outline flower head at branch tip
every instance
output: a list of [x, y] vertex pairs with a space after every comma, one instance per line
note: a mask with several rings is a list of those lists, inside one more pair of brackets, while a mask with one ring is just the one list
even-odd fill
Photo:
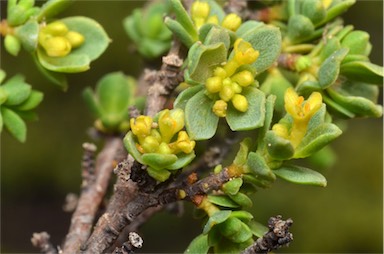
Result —
[[316, 92], [312, 93], [308, 99], [308, 100], [304, 102], [304, 98], [302, 96], [298, 96], [296, 92], [295, 92], [293, 88], [288, 88], [284, 96], [285, 106], [286, 111], [293, 117], [295, 121], [308, 121], [320, 108], [322, 104], [322, 97], [320, 93]]
[[234, 58], [240, 65], [245, 64], [250, 64], [256, 61], [259, 56], [259, 51], [255, 50], [250, 43], [243, 40], [243, 39], [240, 38], [235, 41], [234, 46], [234, 51], [235, 53]]
[[167, 110], [164, 110], [160, 113], [158, 122], [161, 135], [164, 141], [168, 143], [171, 141], [172, 137], [184, 127], [184, 111], [180, 109], [176, 109], [169, 111], [171, 110], [165, 109]]
[[64, 23], [59, 21], [54, 22], [49, 24], [41, 29], [39, 33], [38, 40], [39, 44], [44, 48], [47, 55], [51, 57], [63, 57], [69, 54], [73, 48], [77, 48], [83, 44], [85, 39], [83, 35], [79, 33], [74, 31], [70, 31]]

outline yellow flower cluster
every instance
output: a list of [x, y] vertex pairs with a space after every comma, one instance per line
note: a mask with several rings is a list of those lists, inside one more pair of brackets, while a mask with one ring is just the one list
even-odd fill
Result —
[[245, 96], [241, 95], [242, 89], [254, 83], [254, 76], [249, 70], [245, 70], [235, 73], [240, 66], [253, 63], [258, 58], [259, 54], [258, 50], [253, 49], [251, 44], [241, 39], [236, 39], [234, 46], [234, 57], [221, 67], [216, 67], [212, 76], [206, 80], [205, 86], [209, 94], [218, 94], [220, 99], [216, 101], [212, 109], [215, 114], [220, 117], [226, 117], [228, 102], [231, 101], [234, 107], [241, 112], [246, 112], [248, 109], [248, 102]]
[[313, 115], [319, 110], [322, 104], [322, 98], [321, 94], [317, 92], [313, 92], [310, 96], [306, 102], [303, 97], [297, 95], [293, 88], [288, 88], [285, 93], [284, 99], [285, 101], [285, 108], [288, 114], [292, 116], [293, 120], [293, 124], [289, 132], [287, 125], [281, 123], [275, 124], [272, 129], [278, 135], [286, 139], [290, 140], [294, 148], [298, 146], [305, 135], [307, 131], [308, 124]]
[[[217, 15], [209, 16], [210, 11], [210, 7], [208, 3], [206, 2], [199, 1], [195, 1], [192, 5], [191, 10], [191, 16], [194, 23], [198, 31], [200, 27], [207, 23], [212, 24], [219, 24], [219, 21]], [[233, 13], [226, 15], [221, 24], [221, 26], [227, 29], [232, 31], [236, 31], [240, 26], [242, 22], [241, 18], [237, 15]]]
[[[158, 123], [154, 123], [151, 117], [142, 115], [134, 119], [135, 118], [130, 119], [131, 131], [137, 138], [138, 142], [136, 146], [139, 152], [144, 153], [177, 154], [182, 152], [188, 154], [192, 152], [195, 146], [195, 141], [191, 140], [186, 132], [182, 130], [184, 126], [184, 112], [180, 109], [176, 109], [170, 110], [166, 109], [159, 113]], [[173, 138], [177, 133], [177, 137], [175, 141], [171, 142]]]
[[46, 26], [41, 28], [39, 33], [38, 40], [39, 44], [44, 48], [48, 56], [53, 57], [62, 57], [67, 55], [71, 52], [72, 48], [76, 48], [82, 45], [85, 39], [84, 36], [79, 33], [74, 31], [70, 31], [66, 25], [63, 22], [57, 21], [52, 23], [51, 23]]

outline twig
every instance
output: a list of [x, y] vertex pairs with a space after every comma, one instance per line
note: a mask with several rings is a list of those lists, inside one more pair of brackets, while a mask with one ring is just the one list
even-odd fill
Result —
[[141, 248], [143, 243], [143, 241], [139, 234], [138, 234], [134, 232], [130, 232], [128, 236], [128, 241], [124, 243], [123, 243], [122, 247], [118, 248], [115, 249], [113, 253], [116, 254], [133, 254], [135, 250]]
[[41, 252], [47, 254], [57, 254], [58, 252], [56, 248], [54, 247], [50, 241], [50, 235], [46, 232], [41, 232], [39, 233], [33, 233], [33, 237], [32, 235], [31, 241], [33, 245], [34, 246], [40, 249]]
[[[81, 245], [86, 241], [90, 234], [94, 220], [100, 204], [104, 197], [106, 192], [117, 154], [121, 151], [123, 145], [120, 137], [108, 137], [104, 147], [97, 157], [96, 163], [95, 172], [92, 172], [93, 168], [90, 166], [85, 166], [83, 162], [83, 181], [81, 194], [79, 198], [77, 207], [72, 217], [70, 227], [63, 246], [63, 253], [74, 253], [78, 252]], [[90, 145], [85, 145], [86, 154], [90, 152]], [[91, 147], [91, 151], [95, 151], [95, 147]]]
[[290, 227], [293, 223], [292, 219], [287, 219], [286, 221], [282, 220], [282, 216], [279, 215], [275, 217], [271, 217], [268, 222], [269, 231], [261, 238], [257, 239], [255, 243], [243, 251], [242, 254], [266, 253], [270, 252], [279, 248], [283, 246], [287, 246], [293, 239], [293, 235], [289, 231]]

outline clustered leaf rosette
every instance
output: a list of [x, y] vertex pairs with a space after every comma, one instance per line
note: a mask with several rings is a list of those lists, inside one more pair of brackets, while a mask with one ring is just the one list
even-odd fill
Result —
[[126, 133], [129, 129], [129, 107], [136, 104], [140, 103], [141, 98], [135, 98], [136, 82], [132, 77], [124, 75], [122, 72], [116, 72], [105, 75], [102, 79], [100, 79], [96, 85], [95, 92], [89, 87], [84, 90], [83, 95], [88, 107], [96, 118], [94, 125], [99, 131], [106, 133]]
[[166, 26], [163, 21], [164, 15], [169, 12], [170, 7], [168, 2], [161, 1], [163, 2], [156, 2], [151, 4], [144, 9], [140, 8], [135, 9], [132, 14], [123, 20], [124, 28], [129, 37], [134, 43], [139, 53], [145, 57], [150, 59], [158, 57], [168, 51], [171, 45], [172, 33]]
[[[341, 20], [335, 18], [351, 6], [356, 1], [323, 1], [285, 1], [280, 5], [270, 6], [271, 22], [275, 24], [277, 20], [287, 22], [287, 26], [280, 24], [283, 34], [282, 55], [279, 60], [279, 68], [273, 68], [261, 86], [261, 90], [267, 93], [275, 94], [277, 98], [276, 109], [282, 113], [284, 101], [282, 96], [288, 87], [295, 87], [299, 94], [307, 96], [316, 91], [321, 93], [329, 111], [336, 116], [345, 118], [364, 117], [380, 117], [382, 113], [382, 107], [376, 104], [378, 99], [379, 89], [383, 82], [383, 68], [370, 62], [369, 55], [372, 47], [369, 41], [369, 34], [363, 31], [353, 30], [353, 26], [343, 26]], [[313, 29], [309, 29], [312, 25]]]
[[171, 176], [171, 173], [184, 167], [190, 163], [195, 157], [194, 149], [195, 145], [195, 141], [190, 138], [186, 131], [183, 130], [184, 126], [184, 112], [180, 109], [174, 109], [170, 110], [166, 109], [159, 112], [157, 116], [153, 119], [151, 117], [142, 115], [136, 118], [131, 118], [130, 123], [131, 131], [128, 132], [124, 139], [125, 146], [129, 153], [140, 163], [147, 166], [147, 171], [150, 176], [159, 181], [163, 182]]
[[166, 16], [165, 23], [170, 30], [179, 38], [181, 42], [189, 48], [197, 41], [201, 40], [201, 35], [203, 34], [213, 26], [220, 27], [226, 29], [228, 33], [234, 36], [234, 32], [239, 28], [242, 23], [242, 21], [240, 17], [234, 13], [226, 14], [220, 5], [217, 4], [214, 0], [198, 1], [193, 1], [190, 12], [189, 14], [183, 6], [180, 0], [171, 0], [171, 6], [175, 16], [175, 20]]
[[53, 82], [65, 90], [67, 87], [66, 77], [60, 73], [74, 73], [86, 71], [90, 68], [90, 63], [98, 58], [106, 49], [110, 41], [109, 37], [101, 26], [95, 20], [85, 17], [70, 17], [58, 20], [51, 21], [54, 16], [68, 6], [73, 1], [61, 0], [49, 0], [40, 7], [34, 7], [34, 0], [12, 0], [8, 1], [7, 14], [7, 20], [1, 24], [1, 30], [5, 37], [5, 49], [11, 54], [16, 56], [19, 52], [21, 46], [28, 52], [32, 54], [39, 69]]
[[211, 138], [215, 134], [220, 117], [225, 117], [231, 129], [235, 131], [248, 130], [262, 127], [264, 120], [264, 113], [265, 95], [257, 88], [258, 84], [255, 79], [256, 75], [269, 68], [276, 60], [280, 52], [281, 39], [279, 30], [259, 22], [250, 21], [242, 24], [236, 32], [237, 39], [233, 43], [227, 30], [216, 26], [210, 26], [208, 30], [201, 34], [202, 42], [196, 42], [190, 49], [188, 53], [188, 64], [185, 74], [186, 83], [193, 85], [181, 93], [175, 101], [175, 107], [183, 109], [186, 115], [186, 128], [192, 138], [198, 140]]
[[4, 84], [3, 81], [6, 75], [4, 71], [0, 70], [0, 133], [1, 133], [4, 125], [9, 132], [20, 142], [25, 142], [26, 138], [27, 128], [24, 120], [33, 120], [37, 119], [37, 115], [33, 110], [40, 104], [43, 99], [43, 93], [32, 89], [30, 85], [24, 81], [24, 77], [21, 75], [16, 75], [9, 79]]

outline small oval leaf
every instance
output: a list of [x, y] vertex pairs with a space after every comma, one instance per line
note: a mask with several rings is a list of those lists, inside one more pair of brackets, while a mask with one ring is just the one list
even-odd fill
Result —
[[327, 184], [326, 178], [321, 174], [313, 170], [306, 168], [298, 166], [292, 165], [285, 165], [280, 168], [273, 171], [279, 177], [290, 182], [299, 184], [310, 185], [325, 187]]

